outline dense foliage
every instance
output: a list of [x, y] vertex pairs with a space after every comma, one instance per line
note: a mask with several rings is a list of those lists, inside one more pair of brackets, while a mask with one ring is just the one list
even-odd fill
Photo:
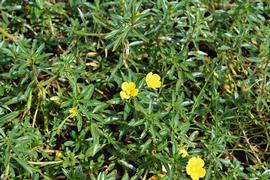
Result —
[[200, 177], [206, 172], [204, 179], [270, 179], [270, 108], [270, 0], [180, 0], [176, 1], [162, 0], [97, 0], [93, 1], [81, 0], [0, 0], [0, 179], [128, 179], [189, 179], [197, 174], [192, 167], [199, 163]]

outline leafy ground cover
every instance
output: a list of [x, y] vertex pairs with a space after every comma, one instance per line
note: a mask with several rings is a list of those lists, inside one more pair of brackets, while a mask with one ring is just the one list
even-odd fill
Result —
[[270, 98], [270, 0], [183, 0], [179, 1], [159, 0], [97, 0], [93, 1], [79, 0], [0, 0], [0, 173], [2, 179], [149, 179], [209, 179], [270, 179], [270, 155], [269, 146], [270, 112], [269, 108]]

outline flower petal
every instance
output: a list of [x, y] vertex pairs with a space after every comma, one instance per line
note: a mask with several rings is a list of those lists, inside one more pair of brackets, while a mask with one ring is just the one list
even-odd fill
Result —
[[139, 91], [138, 89], [135, 89], [131, 91], [130, 94], [132, 96], [137, 96]]
[[128, 85], [128, 90], [131, 91], [135, 89], [136, 88], [136, 84], [134, 82], [130, 82]]
[[205, 176], [206, 172], [207, 171], [203, 168], [200, 168], [199, 170], [198, 168], [197, 175], [202, 178], [203, 177]]
[[202, 168], [203, 167], [205, 163], [204, 164], [204, 160], [199, 157], [197, 157], [196, 160], [197, 166]]
[[122, 90], [127, 91], [129, 86], [129, 83], [127, 82], [123, 82], [121, 86]]
[[161, 86], [161, 81], [157, 81], [155, 84], [155, 88], [160, 88]]
[[125, 91], [121, 91], [120, 94], [121, 98], [124, 99], [129, 99], [130, 97]]
[[194, 165], [192, 166], [203, 167], [205, 163], [204, 163], [203, 159], [202, 159], [199, 157], [193, 157], [187, 162]]
[[180, 149], [179, 154], [180, 152], [181, 157], [183, 157], [183, 158], [187, 156], [188, 154], [188, 152], [184, 149], [182, 149], [184, 148]]
[[195, 164], [197, 160], [197, 158], [195, 157], [193, 157], [189, 159], [188, 164]]
[[146, 75], [146, 81], [149, 81], [150, 77], [151, 78], [153, 74], [154, 73], [150, 72]]
[[186, 167], [186, 171], [188, 175], [191, 175], [192, 173], [192, 167], [190, 163], [188, 163]]
[[157, 74], [153, 74], [153, 78], [155, 81], [159, 81], [161, 79], [159, 75]]
[[199, 180], [199, 178], [196, 174], [192, 174], [191, 176], [192, 180]]

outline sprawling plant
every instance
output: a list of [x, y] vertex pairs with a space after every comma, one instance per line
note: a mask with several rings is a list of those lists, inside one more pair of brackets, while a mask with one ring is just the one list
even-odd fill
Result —
[[163, 179], [270, 179], [269, 127], [270, 111], [270, 0], [219, 0], [178, 0], [174, 1], [162, 0], [36, 0], [28, 1], [0, 0], [0, 175], [1, 179]]

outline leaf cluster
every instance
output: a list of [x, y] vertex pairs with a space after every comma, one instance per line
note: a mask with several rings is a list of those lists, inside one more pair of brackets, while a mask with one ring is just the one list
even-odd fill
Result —
[[[270, 157], [269, 145], [270, 93], [270, 4], [269, 0], [221, 0], [183, 0], [179, 1], [155, 0], [97, 0], [93, 1], [81, 0], [37, 0], [27, 1], [1, 0], [0, 5], [0, 167], [1, 178], [6, 179], [144, 179], [154, 178], [173, 179], [188, 179], [185, 170], [188, 157], [199, 156], [206, 160], [206, 179], [270, 179]], [[138, 96], [126, 101], [120, 98], [121, 84], [126, 81], [134, 81], [140, 90]], [[162, 87], [156, 90], [148, 89], [145, 84], [145, 77], [148, 72], [158, 73], [161, 78]], [[188, 150], [189, 156], [183, 158], [179, 152], [181, 148]]]

